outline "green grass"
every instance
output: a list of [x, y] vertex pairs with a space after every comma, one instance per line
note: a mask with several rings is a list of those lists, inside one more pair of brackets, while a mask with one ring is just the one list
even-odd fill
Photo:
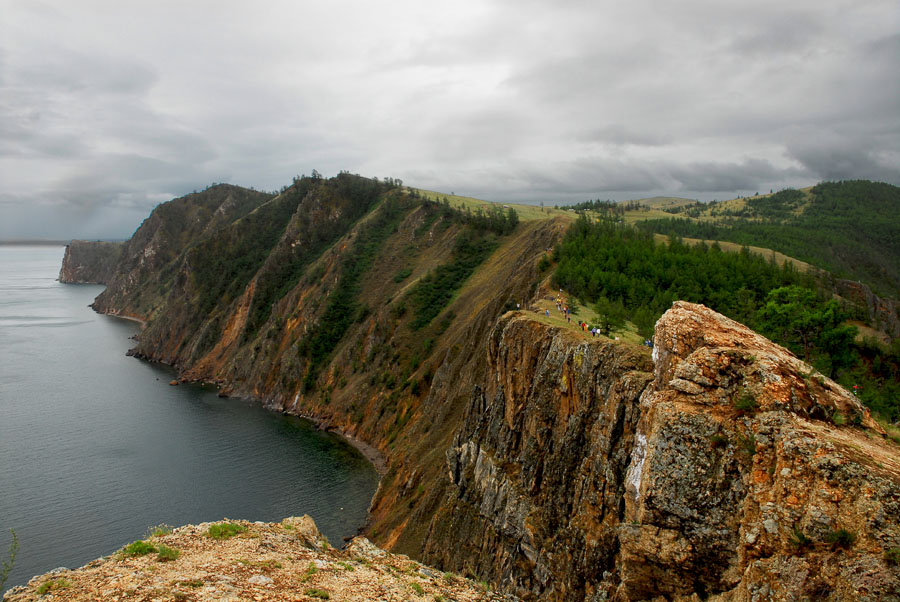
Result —
[[148, 532], [147, 537], [158, 537], [170, 534], [173, 530], [172, 526], [165, 524], [160, 524], [149, 528]]
[[748, 454], [751, 458], [755, 455], [756, 451], [756, 443], [755, 436], [751, 433], [746, 436], [740, 436], [738, 439], [738, 444], [742, 450]]
[[421, 596], [424, 595], [424, 590], [420, 584], [416, 582], [413, 582], [409, 584], [411, 589], [415, 592], [417, 596]]
[[43, 595], [49, 592], [67, 588], [71, 586], [71, 582], [64, 578], [46, 581], [38, 588], [37, 592], [39, 595]]
[[158, 551], [157, 547], [146, 541], [142, 540], [138, 540], [126, 546], [122, 549], [122, 555], [129, 557], [135, 557], [144, 556]]
[[796, 547], [798, 551], [802, 551], [812, 544], [812, 540], [800, 530], [800, 528], [795, 526], [792, 531], [789, 537], [789, 542]]
[[476, 198], [421, 189], [417, 189], [420, 194], [427, 199], [441, 203], [445, 198], [453, 208], [461, 208], [473, 211], [480, 209], [487, 211], [494, 207], [512, 207], [518, 214], [521, 221], [528, 221], [551, 218], [556, 216], [575, 217], [570, 213], [545, 205], [542, 210], [540, 205], [504, 203], [494, 202]]
[[330, 593], [326, 590], [314, 588], [310, 588], [305, 591], [305, 595], [315, 598], [322, 599], [330, 599]]
[[465, 231], [456, 238], [452, 257], [449, 262], [437, 267], [421, 279], [409, 293], [410, 302], [415, 316], [411, 323], [413, 329], [418, 330], [429, 324], [451, 301], [457, 291], [482, 262], [496, 249], [498, 242], [494, 235], [481, 235], [469, 231]]
[[887, 563], [893, 565], [900, 565], [900, 547], [895, 547], [884, 551], [884, 558]]
[[157, 560], [164, 562], [169, 561], [173, 561], [177, 559], [180, 555], [181, 551], [177, 549], [160, 543], [157, 547]]
[[734, 400], [733, 405], [739, 412], [746, 413], [753, 412], [758, 408], [758, 404], [755, 398], [751, 392], [745, 389], [741, 391], [740, 395]]
[[834, 549], [838, 548], [849, 549], [854, 543], [856, 539], [855, 533], [851, 532], [844, 528], [828, 531], [825, 537], [825, 541], [831, 544]]
[[237, 523], [223, 522], [225, 523], [217, 523], [212, 525], [208, 528], [207, 535], [214, 539], [227, 539], [247, 531], [247, 527], [244, 526]]
[[318, 573], [318, 568], [316, 564], [311, 562], [307, 567], [305, 574], [301, 577], [301, 582], [305, 582], [309, 580], [312, 576]]

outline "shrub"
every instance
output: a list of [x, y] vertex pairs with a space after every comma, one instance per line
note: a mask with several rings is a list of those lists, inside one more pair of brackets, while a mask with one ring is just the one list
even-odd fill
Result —
[[71, 586], [71, 582], [64, 578], [46, 581], [38, 588], [37, 592], [39, 595], [43, 595], [51, 591], [67, 588]]
[[550, 268], [551, 264], [549, 260], [546, 255], [543, 255], [537, 265], [538, 271], [542, 273], [546, 271], [546, 270]]
[[173, 530], [172, 526], [165, 524], [160, 524], [150, 528], [148, 531], [147, 537], [158, 537], [170, 534]]
[[395, 283], [399, 283], [401, 282], [411, 275], [412, 271], [410, 267], [402, 269], [395, 275], [394, 280]]
[[308, 566], [305, 575], [301, 579], [302, 582], [306, 582], [314, 575], [319, 571], [316, 564], [311, 562]]
[[825, 541], [831, 544], [833, 548], [838, 548], [849, 549], [855, 541], [856, 537], [854, 533], [842, 528], [830, 531], [825, 536]]
[[312, 588], [305, 591], [305, 595], [315, 598], [328, 600], [331, 596], [327, 590]]
[[733, 404], [736, 409], [741, 412], [751, 412], [757, 409], [758, 405], [757, 401], [750, 391], [744, 389], [738, 397], [734, 400]]
[[896, 547], [884, 551], [884, 557], [885, 561], [892, 565], [896, 565], [900, 564], [900, 547]]
[[726, 446], [728, 441], [726, 437], [717, 434], [710, 437], [710, 444], [713, 449], [721, 448]]
[[157, 556], [157, 560], [163, 562], [176, 560], [180, 555], [180, 550], [168, 546], [161, 543], [157, 548], [158, 555]]
[[247, 527], [236, 523], [227, 523], [217, 523], [212, 525], [208, 528], [207, 535], [214, 539], [226, 539], [247, 531]]
[[122, 549], [122, 553], [124, 556], [133, 557], [143, 556], [158, 551], [157, 547], [144, 540], [138, 540], [130, 544], [129, 544]]
[[796, 547], [798, 551], [801, 551], [808, 547], [812, 544], [812, 540], [802, 532], [799, 528], [795, 526], [789, 538], [789, 542]]

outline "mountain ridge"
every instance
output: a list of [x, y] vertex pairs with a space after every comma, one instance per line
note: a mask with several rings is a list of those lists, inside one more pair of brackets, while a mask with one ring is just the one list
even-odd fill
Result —
[[[725, 318], [698, 306], [682, 305], [672, 328], [708, 329], [726, 323], [733, 339], [753, 341], [773, 366], [791, 366], [788, 372], [759, 370], [760, 353], [732, 345], [696, 348], [689, 363], [658, 328], [655, 351], [664, 349], [686, 367], [674, 379], [654, 371], [649, 349], [595, 338], [580, 329], [555, 330], [541, 321], [545, 301], [554, 299], [542, 266], [572, 220], [566, 216], [520, 222], [508, 231], [501, 215], [468, 211], [419, 197], [402, 187], [341, 174], [342, 181], [299, 181], [293, 190], [265, 201], [272, 223], [235, 219], [215, 232], [238, 245], [249, 244], [257, 226], [265, 226], [267, 255], [251, 262], [256, 270], [231, 289], [224, 267], [205, 275], [199, 268], [216, 258], [246, 259], [213, 240], [182, 235], [166, 238], [170, 261], [145, 271], [140, 262], [161, 261], [163, 223], [138, 232], [119, 273], [95, 305], [98, 311], [132, 313], [149, 321], [133, 352], [140, 357], [173, 365], [184, 378], [218, 383], [223, 394], [257, 399], [273, 410], [307, 415], [375, 446], [386, 458], [387, 470], [372, 505], [368, 535], [386, 547], [480, 579], [486, 578], [524, 599], [688, 599], [697, 593], [743, 600], [781, 568], [754, 569], [752, 558], [792, 559], [789, 518], [821, 539], [860, 514], [805, 501], [797, 514], [773, 488], [784, 486], [761, 476], [785, 463], [768, 442], [759, 458], [742, 441], [754, 435], [816, 433], [804, 449], [824, 449], [830, 463], [847, 464], [847, 448], [877, 444], [879, 459], [896, 450], [854, 398], [781, 348], [768, 348]], [[755, 490], [758, 501], [744, 502], [736, 517], [721, 520], [729, 535], [711, 547], [704, 532], [669, 528], [682, 511], [638, 502], [634, 493], [656, 479], [639, 441], [678, 434], [652, 416], [672, 416], [689, 464], [702, 472], [719, 453], [727, 456], [734, 487], [715, 472], [708, 477], [735, 496]], [[861, 542], [856, 551], [877, 584], [897, 590], [880, 555], [900, 545], [899, 520], [889, 501], [898, 491], [898, 473], [891, 460], [876, 487], [884, 517], [879, 525], [853, 523]], [[794, 592], [811, 591], [821, 579], [847, 593], [852, 584], [839, 567], [843, 552], [818, 543], [805, 557], [808, 579], [794, 585]], [[669, 558], [681, 546], [729, 550], [725, 564], [698, 559], [691, 566], [705, 566], [702, 578], [690, 578]], [[633, 529], [628, 521], [646, 511], [655, 516], [646, 526], [666, 527], [671, 547], [650, 550], [645, 527]], [[414, 293], [427, 287], [443, 299], [436, 315], [419, 328]], [[800, 398], [826, 401], [762, 403], [779, 397], [765, 388], [766, 374], [778, 374]], [[855, 485], [844, 493], [848, 500], [867, 487], [866, 473], [883, 471], [873, 461], [853, 456]], [[699, 510], [706, 503], [684, 487], [672, 482], [665, 486]], [[742, 383], [756, 392], [759, 407], [745, 411], [733, 407], [743, 396]], [[304, 342], [338, 325], [319, 355]], [[475, 270], [442, 286], [439, 274], [459, 269], [475, 261]], [[465, 254], [478, 240], [493, 246], [485, 257]], [[263, 311], [253, 303], [266, 277], [269, 286]], [[814, 443], [836, 433], [844, 440], [839, 449]], [[201, 285], [215, 277], [224, 281], [211, 298]], [[759, 513], [765, 497], [779, 500], [772, 513]], [[803, 468], [818, 483], [823, 466]], [[261, 322], [248, 331], [252, 311], [259, 311]], [[660, 573], [639, 569], [651, 557]], [[779, 522], [774, 536], [762, 523]], [[720, 501], [718, 513], [736, 512]], [[202, 222], [188, 226], [204, 233]], [[368, 265], [361, 275], [351, 268]]]

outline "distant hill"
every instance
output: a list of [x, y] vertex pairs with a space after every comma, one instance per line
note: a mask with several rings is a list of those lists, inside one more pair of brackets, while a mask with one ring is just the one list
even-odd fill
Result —
[[692, 206], [699, 202], [695, 199], [690, 199], [677, 197], [657, 196], [644, 199], [640, 199], [636, 201], [639, 204], [654, 209], [661, 209]]
[[655, 233], [710, 240], [717, 240], [769, 248], [822, 268], [837, 276], [866, 283], [881, 295], [900, 300], [900, 188], [888, 184], [868, 181], [824, 182], [805, 190], [788, 189], [776, 193], [723, 202], [669, 209], [673, 216], [634, 220], [640, 228]]

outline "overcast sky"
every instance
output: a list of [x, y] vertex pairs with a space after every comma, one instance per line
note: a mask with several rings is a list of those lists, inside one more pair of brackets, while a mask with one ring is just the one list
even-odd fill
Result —
[[128, 237], [156, 204], [220, 181], [271, 191], [314, 169], [329, 177], [342, 169], [368, 176], [400, 178], [409, 185], [497, 200], [555, 203], [599, 198], [630, 199], [662, 194], [709, 200], [833, 179], [866, 178], [900, 184], [900, 11], [896, 0], [610, 1], [453, 0], [329, 1], [0, 0], [0, 239], [34, 237]]

